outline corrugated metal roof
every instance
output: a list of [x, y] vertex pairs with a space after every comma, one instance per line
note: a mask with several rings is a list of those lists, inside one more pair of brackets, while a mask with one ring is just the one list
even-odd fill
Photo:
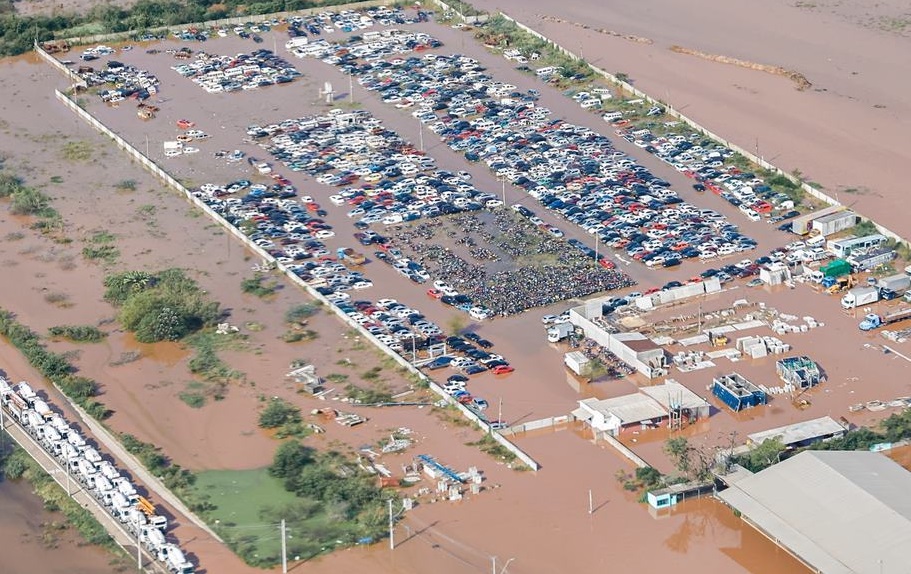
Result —
[[754, 433], [748, 435], [749, 440], [759, 446], [764, 440], [777, 438], [785, 446], [813, 439], [844, 432], [844, 427], [829, 416], [819, 418]]
[[823, 451], [807, 451], [739, 482], [718, 495], [726, 502], [743, 513], [744, 517], [814, 568], [827, 574], [849, 574], [910, 573], [911, 567], [908, 553], [911, 546], [911, 474], [884, 455], [868, 452]]
[[665, 417], [668, 413], [659, 403], [650, 397], [639, 393], [634, 393], [604, 400], [586, 399], [579, 402], [608, 416], [612, 414], [618, 418], [623, 425]]

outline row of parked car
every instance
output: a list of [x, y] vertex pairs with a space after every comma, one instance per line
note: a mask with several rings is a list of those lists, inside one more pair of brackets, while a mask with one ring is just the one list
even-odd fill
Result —
[[359, 271], [353, 270], [338, 262], [322, 240], [335, 236], [332, 227], [321, 218], [319, 206], [310, 196], [299, 197], [295, 188], [281, 175], [273, 174], [273, 185], [255, 184], [249, 180], [238, 180], [225, 185], [205, 184], [192, 193], [232, 225], [243, 231], [249, 239], [314, 288], [322, 288], [325, 294], [370, 288], [374, 284]]
[[656, 177], [614, 147], [610, 139], [587, 128], [554, 119], [548, 109], [536, 105], [537, 93], [518, 92], [514, 86], [493, 80], [478, 62], [466, 56], [429, 54], [385, 61], [369, 57], [356, 57], [339, 44], [334, 54], [323, 59], [354, 75], [365, 89], [376, 91], [381, 99], [396, 106], [413, 108], [412, 114], [470, 161], [484, 161], [497, 176], [525, 189], [539, 202], [614, 247], [629, 247], [628, 255], [649, 256], [657, 264], [671, 266], [688, 257], [698, 257], [702, 252], [698, 247], [711, 239], [716, 254], [752, 249], [756, 244], [716, 212], [703, 212], [683, 202], [666, 181]]
[[261, 49], [249, 54], [240, 53], [234, 56], [226, 56], [214, 55], [197, 51], [195, 60], [189, 63], [172, 66], [172, 69], [181, 75], [190, 79], [209, 93], [230, 92], [241, 90], [250, 90], [277, 84], [290, 83], [301, 75], [292, 65], [269, 50]]

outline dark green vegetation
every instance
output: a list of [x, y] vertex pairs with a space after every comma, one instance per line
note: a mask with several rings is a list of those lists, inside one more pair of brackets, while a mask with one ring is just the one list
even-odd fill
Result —
[[516, 461], [517, 457], [514, 453], [500, 444], [490, 434], [486, 434], [478, 441], [466, 443], [469, 446], [476, 446], [483, 452], [499, 460], [502, 460], [507, 463], [511, 463]]
[[291, 11], [320, 6], [328, 6], [348, 3], [343, 0], [270, 0], [250, 3], [239, 0], [225, 0], [218, 2], [211, 0], [139, 0], [130, 9], [107, 4], [98, 4], [86, 12], [78, 13], [59, 13], [55, 10], [54, 15], [21, 16], [14, 13], [11, 1], [0, 13], [0, 56], [16, 55], [29, 51], [35, 39], [41, 42], [53, 39], [106, 33], [134, 31], [138, 34], [146, 30], [189, 23], [194, 23], [242, 15], [250, 16], [285, 11]]
[[102, 420], [110, 414], [102, 404], [94, 399], [97, 393], [97, 385], [95, 381], [75, 374], [75, 369], [64, 355], [49, 351], [42, 343], [38, 335], [27, 327], [17, 322], [13, 313], [0, 308], [0, 334], [8, 339], [10, 343], [20, 351], [34, 368], [55, 384], [74, 402], [83, 408], [93, 417]]
[[387, 496], [374, 483], [375, 478], [361, 474], [359, 469], [339, 453], [318, 454], [294, 439], [280, 444], [270, 468], [236, 471], [204, 471], [199, 473], [187, 499], [191, 507], [201, 513], [234, 552], [250, 565], [258, 567], [273, 567], [281, 561], [279, 527], [282, 518], [286, 521], [288, 537], [288, 555], [305, 560], [340, 547], [353, 545], [363, 538], [375, 539], [384, 535], [387, 525]]
[[120, 255], [119, 251], [113, 243], [115, 238], [112, 234], [102, 231], [93, 234], [87, 241], [87, 245], [83, 248], [82, 253], [83, 257], [89, 260], [100, 260], [110, 264], [115, 262]]
[[49, 205], [49, 198], [41, 192], [24, 184], [18, 177], [5, 173], [0, 173], [0, 198], [9, 198], [11, 202], [10, 207], [11, 212], [18, 215], [34, 215], [44, 217], [54, 217], [58, 215]]
[[51, 336], [66, 339], [74, 342], [85, 343], [96, 343], [101, 341], [108, 335], [96, 327], [89, 325], [63, 325], [49, 328], [48, 332]]
[[160, 448], [150, 443], [146, 443], [127, 433], [121, 433], [119, 438], [126, 450], [138, 458], [143, 465], [151, 472], [160, 478], [166, 487], [183, 498], [195, 482], [196, 478], [193, 473], [175, 464], [171, 463], [169, 459], [160, 452]]
[[[237, 333], [219, 334], [209, 331], [200, 331], [187, 336], [184, 340], [187, 345], [194, 350], [194, 355], [188, 363], [189, 371], [206, 381], [214, 383], [226, 383], [232, 380], [245, 380], [245, 374], [233, 369], [218, 356], [218, 351], [243, 348], [246, 337]], [[219, 399], [217, 393], [214, 398]]]
[[300, 409], [286, 400], [276, 397], [269, 399], [265, 408], [260, 412], [258, 424], [261, 428], [275, 430], [275, 438], [303, 437], [310, 433], [303, 423]]
[[208, 301], [206, 296], [199, 286], [180, 269], [169, 269], [154, 274], [141, 271], [128, 271], [107, 276], [104, 281], [106, 290], [104, 296], [107, 301], [119, 308], [118, 319], [126, 330], [133, 331], [138, 342], [148, 343], [163, 341], [177, 341], [207, 325], [212, 325], [219, 317], [218, 303]]
[[[101, 524], [94, 517], [91, 513], [70, 497], [66, 493], [24, 450], [15, 447], [0, 452], [0, 471], [5, 479], [14, 480], [24, 479], [31, 484], [35, 492], [42, 500], [47, 511], [60, 511], [66, 518], [65, 524], [74, 528], [88, 543], [101, 546], [113, 551], [118, 548]], [[8, 445], [12, 440], [6, 439]]]
[[281, 286], [274, 280], [261, 275], [255, 277], [243, 279], [241, 283], [241, 288], [244, 293], [248, 294], [252, 294], [262, 298], [270, 296], [276, 293]]

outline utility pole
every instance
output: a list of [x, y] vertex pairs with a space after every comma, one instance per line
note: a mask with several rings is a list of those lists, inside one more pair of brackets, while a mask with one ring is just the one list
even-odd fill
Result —
[[67, 495], [72, 498], [71, 485], [69, 465], [69, 462], [67, 459], [64, 464], [66, 474], [67, 486]]
[[491, 558], [492, 562], [492, 574], [497, 574], [496, 565], [496, 556], [492, 556]]
[[497, 419], [502, 425], [502, 397], [500, 397], [498, 403], [498, 419]]
[[285, 519], [282, 519], [280, 528], [281, 530], [281, 541], [282, 563], [282, 573], [287, 574], [287, 558], [286, 535], [286, 524]]
[[389, 523], [389, 531], [390, 549], [394, 550], [395, 546], [394, 539], [394, 527], [393, 506], [393, 502], [391, 498], [388, 501]]
[[419, 135], [420, 149], [422, 152], [425, 150], [424, 146], [424, 142], [423, 123], [419, 120], [418, 119], [419, 125]]
[[502, 180], [501, 178], [502, 192], [502, 200], [505, 207], [506, 202], [505, 187], [505, 178], [503, 178]]
[[589, 515], [592, 515], [594, 510], [593, 503], [593, 496], [592, 491], [590, 488], [588, 492], [589, 506]]
[[595, 236], [596, 240], [595, 251], [595, 257], [596, 263], [599, 259], [599, 247], [600, 237], [598, 233], [596, 233]]
[[353, 75], [349, 73], [349, 93], [350, 103], [352, 104], [354, 103], [353, 84]]

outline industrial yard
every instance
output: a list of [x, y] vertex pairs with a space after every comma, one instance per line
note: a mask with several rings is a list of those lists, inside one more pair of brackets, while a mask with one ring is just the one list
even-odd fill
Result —
[[[280, 541], [290, 531], [290, 565], [318, 571], [419, 572], [432, 562], [440, 572], [488, 571], [492, 562], [509, 572], [588, 570], [601, 565], [649, 570], [670, 565], [711, 571], [807, 571], [711, 495], [677, 503], [671, 509], [641, 503], [650, 487], [614, 477], [636, 476], [644, 466], [673, 477], [678, 471], [668, 453], [668, 440], [684, 438], [702, 452], [743, 454], [777, 436], [795, 448], [840, 435], [911, 407], [911, 388], [902, 376], [911, 360], [904, 253], [849, 209], [776, 197], [721, 149], [696, 140], [716, 166], [674, 150], [687, 140], [671, 126], [651, 136], [606, 121], [478, 41], [469, 30], [433, 22], [406, 9], [398, 25], [373, 15], [370, 50], [352, 40], [354, 12], [325, 18], [338, 29], [310, 42], [321, 49], [307, 54], [280, 23], [254, 41], [228, 29], [205, 42], [175, 38], [93, 52], [88, 64], [119, 72], [147, 91], [138, 115], [131, 94], [111, 94], [103, 76], [94, 93], [71, 95], [81, 108], [173, 178], [167, 187], [53, 96], [66, 87], [57, 70], [25, 61], [3, 64], [10, 73], [41, 87], [35, 103], [50, 111], [30, 120], [9, 118], [21, 146], [3, 165], [4, 172], [34, 173], [64, 222], [56, 233], [30, 230], [22, 215], [0, 220], [0, 257], [22, 278], [22, 287], [4, 292], [3, 306], [38, 334], [60, 325], [96, 325], [104, 333], [100, 343], [78, 343], [61, 337], [47, 337], [47, 348], [66, 357], [99, 386], [98, 400], [111, 412], [105, 425], [158, 447], [170, 462], [197, 474], [196, 489], [180, 490], [191, 511], [168, 507], [168, 543], [144, 525], [128, 500], [105, 498], [105, 483], [94, 478], [108, 457], [78, 446], [70, 458], [51, 412], [35, 402], [58, 401], [49, 391], [41, 399], [14, 382], [42, 380], [10, 346], [0, 351], [9, 384], [0, 387], [6, 411], [62, 461], [116, 520], [135, 529], [153, 560], [174, 572], [254, 571], [279, 567]], [[142, 343], [110, 302], [107, 277], [130, 269], [189, 269], [186, 275], [224, 312], [195, 339]], [[277, 474], [274, 456], [284, 445], [301, 443], [319, 467], [341, 483], [364, 483], [364, 513], [347, 517], [337, 492], [308, 490]], [[440, 78], [416, 64], [433, 61], [439, 75], [458, 68], [493, 91], [446, 93]], [[261, 414], [273, 404], [293, 404], [297, 419], [290, 425], [263, 426]], [[217, 377], [200, 375], [200, 344], [226, 365]], [[278, 503], [307, 508], [307, 518], [294, 520], [275, 508]], [[559, 146], [581, 146], [598, 161], [580, 162]], [[522, 157], [494, 151], [498, 142], [522, 142]], [[377, 78], [396, 78], [399, 93], [376, 89]], [[711, 493], [711, 487], [680, 485], [679, 492]], [[319, 302], [291, 321], [288, 310]], [[417, 82], [437, 81], [420, 99]], [[548, 541], [560, 534], [565, 549], [548, 548]], [[107, 259], [87, 255], [108, 244]], [[526, 529], [545, 514], [547, 527]], [[23, 89], [7, 84], [8, 99]]]

